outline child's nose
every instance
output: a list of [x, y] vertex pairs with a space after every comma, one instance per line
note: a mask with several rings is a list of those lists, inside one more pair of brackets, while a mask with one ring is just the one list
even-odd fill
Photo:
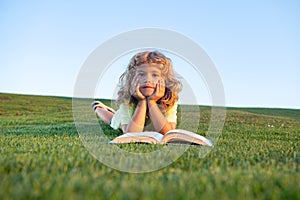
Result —
[[148, 75], [148, 76], [145, 77], [145, 83], [149, 83], [152, 82], [152, 77]]

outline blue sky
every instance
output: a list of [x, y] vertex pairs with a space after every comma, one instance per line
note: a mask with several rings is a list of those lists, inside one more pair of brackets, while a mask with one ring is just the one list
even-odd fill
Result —
[[[0, 1], [0, 92], [47, 95], [72, 96], [76, 79], [82, 65], [92, 51], [104, 42], [114, 36], [124, 32], [140, 28], [152, 27], [173, 30], [189, 37], [201, 46], [213, 61], [221, 77], [225, 93], [227, 106], [262, 107], [300, 108], [300, 37], [300, 2], [296, 0], [279, 1], [275, 0], [271, 1], [184, 1], [180, 2], [172, 1], [153, 1], [147, 2], [135, 1], [12, 1]], [[207, 105], [207, 100], [201, 101], [201, 96], [199, 102]], [[111, 85], [115, 84], [117, 80], [111, 79]]]

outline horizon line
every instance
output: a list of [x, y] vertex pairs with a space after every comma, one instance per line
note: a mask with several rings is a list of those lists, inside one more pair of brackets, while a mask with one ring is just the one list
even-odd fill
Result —
[[[203, 104], [188, 104], [182, 103], [178, 105], [195, 105], [212, 107], [216, 107], [233, 108], [255, 108], [260, 109], [264, 108], [271, 109], [287, 109], [300, 110], [300, 106], [298, 107], [281, 107], [277, 106], [275, 107], [259, 105], [233, 105], [229, 104], [224, 106], [213, 105]], [[53, 97], [64, 98], [84, 98], [97, 99], [110, 100], [114, 100], [109, 98], [103, 97], [96, 97], [98, 98], [92, 97], [94, 98], [88, 97], [76, 97], [67, 95], [57, 94], [50, 94], [32, 93], [22, 93], [8, 92], [4, 92], [0, 91], [0, 94], [7, 94], [16, 95], [35, 96]]]

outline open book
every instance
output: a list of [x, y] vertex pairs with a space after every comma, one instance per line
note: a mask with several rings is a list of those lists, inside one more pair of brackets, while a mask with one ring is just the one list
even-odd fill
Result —
[[196, 144], [198, 145], [213, 146], [213, 145], [212, 141], [200, 135], [186, 130], [178, 129], [173, 129], [175, 130], [171, 130], [165, 134], [164, 135], [160, 133], [156, 132], [137, 132], [127, 133], [117, 137], [110, 142], [114, 144], [119, 143], [145, 143], [160, 144], [175, 143]]

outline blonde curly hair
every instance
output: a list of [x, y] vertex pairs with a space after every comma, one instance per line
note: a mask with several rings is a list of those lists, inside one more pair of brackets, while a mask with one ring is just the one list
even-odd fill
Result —
[[157, 51], [143, 51], [145, 52], [140, 52], [136, 54], [131, 58], [130, 62], [127, 67], [126, 71], [120, 76], [119, 81], [120, 85], [120, 89], [118, 92], [117, 104], [119, 105], [122, 103], [128, 104], [132, 104], [137, 105], [138, 101], [135, 97], [131, 95], [130, 91], [133, 80], [136, 74], [136, 70], [140, 65], [145, 64], [159, 64], [161, 71], [163, 80], [164, 78], [166, 87], [164, 96], [157, 102], [161, 110], [164, 112], [168, 111], [178, 100], [178, 94], [182, 89], [182, 84], [175, 76], [173, 68], [171, 59], [167, 57], [161, 53]]

